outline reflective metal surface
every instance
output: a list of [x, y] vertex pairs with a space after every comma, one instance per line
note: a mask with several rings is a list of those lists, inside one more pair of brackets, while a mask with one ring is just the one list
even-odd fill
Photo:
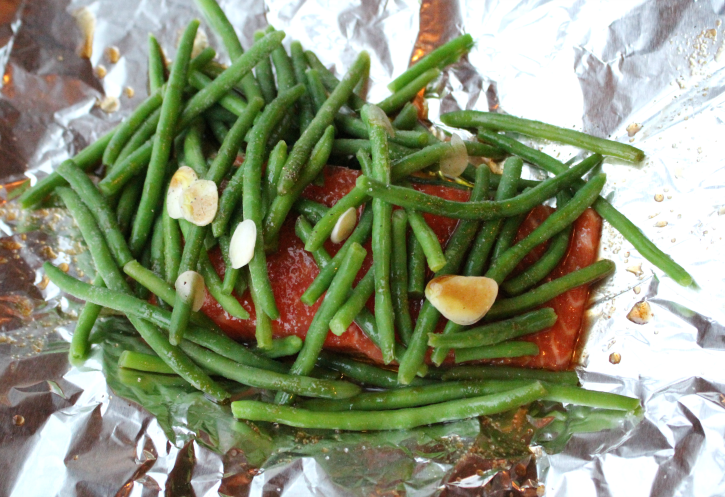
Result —
[[[498, 472], [470, 449], [490, 441], [476, 420], [392, 434], [302, 433], [274, 425], [258, 431], [230, 419], [228, 411], [177, 385], [150, 385], [142, 376], [127, 378], [101, 372], [114, 361], [114, 350], [141, 345], [122, 333], [97, 335], [93, 358], [81, 368], [67, 364], [67, 346], [80, 305], [65, 298], [38, 270], [44, 260], [68, 264], [70, 273], [87, 277], [93, 271], [75, 230], [61, 208], [22, 213], [6, 196], [24, 177], [39, 178], [126, 116], [146, 95], [146, 33], [153, 32], [172, 58], [180, 29], [197, 14], [191, 0], [109, 2], [31, 0], [0, 4], [0, 63], [3, 67], [0, 114], [0, 300], [0, 495], [375, 495], [478, 495], [487, 483], [485, 494], [608, 496], [725, 495], [725, 372], [725, 277], [722, 236], [725, 231], [724, 87], [725, 41], [723, 2], [686, 0], [615, 2], [573, 0], [528, 2], [413, 0], [345, 2], [286, 0], [221, 2], [247, 47], [255, 30], [270, 23], [315, 52], [340, 74], [362, 48], [373, 55], [368, 96], [374, 102], [387, 96], [386, 83], [422, 53], [465, 30], [478, 42], [468, 58], [447, 72], [437, 86], [442, 99], [428, 99], [429, 117], [436, 122], [440, 113], [460, 108], [493, 109], [634, 143], [648, 154], [639, 166], [606, 160], [608, 198], [693, 275], [699, 288], [682, 288], [656, 270], [605, 224], [601, 255], [617, 262], [617, 274], [595, 290], [578, 371], [585, 387], [637, 396], [646, 410], [641, 423], [626, 422], [601, 432], [575, 434], [562, 451], [551, 454], [534, 445], [535, 464], [525, 446], [520, 461]], [[79, 57], [84, 39], [73, 15], [84, 6], [96, 17], [90, 59]], [[626, 319], [630, 308], [639, 301], [649, 302], [655, 318], [641, 326]], [[536, 145], [565, 161], [579, 152], [571, 148], [546, 143]], [[118, 98], [119, 110], [108, 114], [96, 105], [109, 97]], [[104, 51], [117, 46], [122, 57], [113, 64]], [[212, 46], [222, 46], [206, 26]], [[176, 402], [158, 402], [174, 394]], [[106, 326], [123, 326], [111, 318]]]

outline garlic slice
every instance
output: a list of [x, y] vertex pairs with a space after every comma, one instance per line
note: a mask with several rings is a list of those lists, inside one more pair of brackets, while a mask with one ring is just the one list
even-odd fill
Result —
[[372, 104], [366, 104], [361, 111], [364, 116], [365, 114], [369, 124], [374, 125], [383, 126], [389, 137], [395, 137], [395, 131], [390, 120], [383, 110], [377, 106]]
[[489, 310], [493, 304], [498, 294], [498, 285], [495, 280], [485, 277], [446, 275], [434, 278], [427, 285], [425, 291], [426, 298], [441, 314], [454, 323], [461, 325], [471, 325], [480, 320]]
[[440, 171], [445, 175], [451, 178], [456, 178], [460, 176], [467, 167], [469, 160], [467, 150], [464, 142], [459, 135], [452, 133], [450, 142], [451, 149], [440, 161]]
[[175, 283], [175, 288], [178, 295], [181, 296], [184, 301], [189, 302], [194, 312], [198, 311], [202, 306], [205, 299], [205, 285], [202, 276], [197, 272], [189, 270], [179, 275]]
[[218, 206], [218, 192], [216, 182], [208, 180], [196, 180], [187, 188], [183, 192], [181, 196], [181, 207], [184, 219], [198, 226], [206, 226], [212, 222], [216, 214]]
[[181, 206], [181, 198], [183, 193], [192, 183], [198, 179], [197, 175], [193, 169], [187, 166], [181, 166], [174, 174], [171, 179], [167, 193], [166, 203], [169, 216], [174, 219], [178, 219], [183, 218], [183, 212]]
[[357, 212], [354, 207], [350, 207], [338, 218], [335, 225], [332, 230], [330, 238], [333, 243], [339, 243], [347, 239], [354, 230], [357, 222]]
[[256, 237], [257, 233], [256, 224], [251, 219], [247, 219], [238, 224], [231, 238], [230, 243], [229, 255], [232, 267], [238, 269], [248, 264], [253, 257], [256, 243]]

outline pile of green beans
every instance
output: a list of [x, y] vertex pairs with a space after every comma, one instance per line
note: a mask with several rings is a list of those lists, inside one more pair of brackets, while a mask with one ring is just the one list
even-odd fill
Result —
[[[340, 80], [297, 40], [283, 47], [284, 32], [269, 27], [254, 34], [254, 43], [245, 51], [231, 23], [215, 0], [194, 0], [204, 18], [217, 35], [232, 62], [227, 68], [214, 61], [216, 50], [207, 47], [192, 59], [191, 53], [199, 22], [191, 21], [183, 33], [168, 75], [163, 50], [154, 36], [149, 36], [149, 96], [121, 123], [19, 196], [21, 206], [31, 208], [56, 191], [75, 219], [98, 272], [90, 285], [45, 262], [47, 277], [64, 292], [86, 302], [73, 336], [68, 358], [78, 365], [91, 350], [93, 326], [103, 307], [125, 314], [154, 354], [123, 350], [117, 367], [184, 381], [221, 403], [231, 396], [212, 376], [275, 392], [274, 403], [244, 400], [231, 403], [234, 417], [306, 428], [354, 430], [394, 430], [502, 412], [542, 400], [624, 411], [639, 410], [639, 399], [580, 389], [576, 374], [477, 364], [438, 369], [428, 366], [537, 355], [540, 349], [529, 336], [556, 325], [558, 315], [546, 303], [556, 296], [611, 274], [615, 265], [606, 259], [552, 279], [556, 267], [567, 257], [574, 222], [591, 205], [648, 258], [683, 285], [691, 284], [691, 277], [600, 196], [606, 180], [604, 173], [583, 178], [607, 156], [639, 162], [644, 153], [631, 146], [538, 122], [496, 113], [461, 111], [442, 115], [445, 125], [478, 131], [478, 139], [464, 141], [467, 155], [505, 160], [503, 175], [492, 174], [487, 166], [468, 166], [460, 178], [445, 178], [442, 164], [456, 148], [421, 123], [414, 99], [474, 45], [470, 34], [454, 38], [422, 58], [389, 84], [390, 94], [375, 106], [355, 92], [370, 71], [370, 56], [362, 51]], [[285, 331], [268, 268], [268, 254], [277, 250], [281, 229], [294, 219], [295, 233], [318, 266], [319, 274], [298, 298], [307, 306], [318, 306], [303, 339]], [[423, 294], [432, 275], [487, 276], [502, 288], [489, 311], [473, 326], [447, 323], [442, 333], [434, 333], [442, 314]], [[171, 217], [168, 190], [173, 174], [183, 165], [192, 168], [199, 178], [214, 182], [220, 192], [216, 214], [207, 227]], [[255, 342], [245, 345], [231, 340], [204, 312], [191, 312], [191, 302], [174, 289], [180, 273], [197, 270], [208, 294], [232, 320], [249, 320], [252, 305], [256, 316]], [[307, 185], [325, 185], [329, 157], [352, 156], [361, 170], [355, 186], [330, 206], [305, 198]], [[378, 365], [322, 350], [329, 333], [340, 335], [357, 326], [376, 348]], [[594, 153], [572, 168], [499, 132], [508, 131], [576, 146]], [[243, 220], [257, 226], [252, 258], [245, 268], [232, 268], [234, 231]], [[518, 229], [530, 210], [556, 197], [557, 210], [517, 244]], [[352, 207], [361, 214], [333, 257], [324, 249], [342, 214]], [[471, 192], [466, 202], [456, 202], [422, 192], [421, 181]], [[429, 214], [459, 220], [449, 240], [438, 239]], [[523, 160], [553, 174], [543, 181], [522, 180]], [[516, 275], [516, 268], [534, 247], [549, 243], [543, 257]], [[87, 174], [101, 162], [106, 174], [97, 184]], [[216, 249], [221, 253], [222, 271], [218, 271]]]

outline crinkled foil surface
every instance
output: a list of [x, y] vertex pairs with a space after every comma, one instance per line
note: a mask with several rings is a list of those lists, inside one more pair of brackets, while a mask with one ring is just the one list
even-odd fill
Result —
[[[273, 426], [272, 435], [254, 431], [190, 392], [170, 406], [157, 404], [103, 374], [102, 367], [117, 343], [108, 345], [81, 368], [68, 365], [66, 350], [80, 304], [66, 299], [38, 270], [44, 260], [69, 264], [72, 275], [92, 271], [71, 224], [60, 208], [25, 214], [4, 200], [16, 181], [43, 176], [127, 115], [146, 95], [146, 35], [153, 31], [172, 57], [180, 29], [197, 14], [191, 0], [71, 0], [9, 0], [0, 4], [0, 63], [4, 69], [0, 97], [0, 281], [0, 495], [288, 495], [480, 495], [483, 484], [487, 495], [515, 495], [584, 496], [725, 496], [725, 275], [722, 237], [725, 233], [725, 108], [725, 30], [722, 0], [547, 1], [423, 0], [366, 1], [286, 0], [221, 2], [247, 47], [255, 30], [270, 23], [313, 50], [339, 74], [362, 48], [372, 53], [370, 101], [386, 97], [385, 82], [405, 69], [411, 57], [465, 30], [478, 42], [467, 60], [447, 72], [438, 87], [442, 99], [429, 99], [430, 119], [457, 108], [494, 109], [633, 143], [648, 153], [639, 166], [606, 160], [608, 198], [693, 275], [699, 288], [682, 288], [653, 267], [606, 225], [600, 254], [617, 262], [617, 274], [594, 290], [578, 372], [584, 387], [640, 397], [645, 409], [644, 420], [595, 433], [575, 434], [562, 451], [551, 453], [532, 446], [538, 459], [523, 459], [512, 478], [481, 471], [461, 480], [452, 475], [480, 430], [476, 420], [393, 434], [303, 434]], [[90, 60], [78, 56], [84, 40], [72, 14], [84, 6], [97, 18]], [[655, 319], [642, 326], [627, 320], [627, 312], [640, 300], [650, 303]], [[536, 145], [566, 161], [578, 151], [546, 143]], [[106, 114], [96, 102], [117, 98], [120, 110]], [[113, 64], [103, 50], [116, 45], [122, 57]], [[641, 123], [642, 129], [630, 138], [626, 128]], [[205, 25], [211, 44], [222, 46]]]

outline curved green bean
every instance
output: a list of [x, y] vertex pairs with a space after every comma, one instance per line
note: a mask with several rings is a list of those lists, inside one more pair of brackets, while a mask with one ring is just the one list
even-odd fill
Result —
[[312, 222], [316, 222], [324, 216], [330, 208], [320, 203], [304, 198], [299, 198], [293, 206], [294, 210], [299, 214], [304, 216]]
[[153, 35], [149, 34], [148, 45], [148, 70], [149, 88], [151, 92], [156, 92], [166, 82], [166, 78], [165, 74], [166, 66], [165, 56], [161, 47], [157, 40]]
[[357, 188], [353, 188], [350, 192], [337, 201], [315, 225], [307, 243], [305, 245], [305, 250], [312, 252], [320, 248], [329, 237], [340, 216], [350, 208], [357, 208], [367, 201], [370, 197], [361, 189]]
[[332, 92], [321, 108], [317, 113], [308, 127], [302, 134], [290, 153], [279, 180], [278, 189], [278, 195], [284, 195], [290, 191], [298, 180], [302, 168], [309, 158], [313, 147], [321, 138], [326, 128], [332, 124], [336, 114], [352, 93], [355, 86], [362, 76], [369, 69], [370, 59], [368, 52], [362, 51], [353, 63], [340, 84]]
[[304, 428], [340, 429], [356, 431], [373, 430], [371, 431], [409, 429], [418, 426], [504, 412], [539, 399], [548, 393], [540, 383], [536, 382], [532, 385], [485, 396], [445, 402], [428, 406], [378, 412], [368, 411], [329, 412], [322, 416], [318, 412], [278, 405], [272, 405], [257, 401], [236, 401], [232, 403], [232, 412], [235, 417], [252, 421], [266, 421]]
[[644, 152], [630, 145], [592, 136], [585, 133], [540, 122], [521, 118], [505, 114], [475, 111], [455, 111], [441, 116], [441, 120], [447, 125], [463, 128], [482, 128], [501, 131], [510, 131], [526, 135], [550, 140], [571, 145], [600, 154], [617, 157], [627, 161], [638, 162], [644, 158]]
[[266, 349], [257, 347], [254, 351], [265, 357], [270, 358], [287, 357], [297, 354], [301, 349], [303, 345], [303, 340], [299, 337], [295, 335], [290, 335], [283, 338], [273, 339], [270, 346]]
[[541, 183], [536, 187], [510, 200], [501, 201], [457, 202], [443, 199], [407, 188], [391, 185], [385, 185], [380, 182], [364, 176], [358, 178], [356, 185], [364, 189], [370, 196], [407, 208], [414, 208], [421, 211], [452, 218], [467, 219], [492, 219], [498, 217], [508, 217], [528, 211], [545, 200], [555, 195], [558, 191], [571, 185], [573, 181], [577, 179], [594, 167], [601, 161], [601, 156], [594, 155], [560, 175], [551, 178]]
[[[350, 399], [338, 400], [307, 400], [302, 403], [302, 407], [309, 410], [329, 412], [358, 410], [359, 411], [374, 411], [398, 409], [421, 406], [497, 393], [532, 384], [534, 382], [525, 380], [513, 381], [488, 380], [482, 381], [446, 382], [420, 386], [406, 387], [380, 392], [364, 392]], [[546, 385], [547, 391], [550, 385]]]

